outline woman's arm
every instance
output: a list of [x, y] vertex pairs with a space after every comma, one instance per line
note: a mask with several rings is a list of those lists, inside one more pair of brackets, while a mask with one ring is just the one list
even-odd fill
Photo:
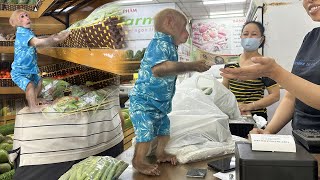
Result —
[[272, 119], [265, 129], [259, 129], [255, 128], [249, 133], [257, 134], [255, 133], [262, 134], [275, 134], [277, 133], [292, 119], [294, 110], [295, 102], [295, 97], [291, 94], [288, 92], [287, 91], [283, 99], [280, 103]]
[[268, 91], [268, 95], [261, 99], [248, 104], [240, 104], [239, 107], [240, 111], [251, 111], [253, 110], [265, 108], [269, 106], [278, 101], [279, 101], [280, 97], [280, 89], [278, 85], [277, 84], [271, 87], [267, 88]]
[[285, 89], [298, 99], [304, 103], [318, 110], [320, 110], [320, 85], [315, 84], [310, 82], [306, 80], [287, 71], [280, 66], [279, 65], [279, 70], [276, 71], [274, 75], [272, 75], [272, 78], [276, 81]]
[[266, 57], [256, 57], [251, 59], [255, 63], [254, 65], [238, 68], [228, 68], [220, 69], [222, 77], [247, 80], [245, 79], [251, 79], [259, 77], [269, 77], [274, 80], [291, 94], [301, 101], [310, 106], [320, 111], [320, 85], [315, 84], [310, 82], [295, 75], [287, 71], [276, 63], [274, 59]]

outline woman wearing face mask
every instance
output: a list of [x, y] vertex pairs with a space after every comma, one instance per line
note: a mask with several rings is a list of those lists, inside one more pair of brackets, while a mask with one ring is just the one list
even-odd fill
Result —
[[[247, 79], [263, 76], [269, 77], [275, 80], [287, 91], [284, 97], [280, 103], [272, 119], [268, 125], [264, 130], [254, 128], [250, 133], [276, 134], [288, 123], [292, 120], [292, 129], [320, 129], [320, 81], [320, 50], [319, 52], [320, 46], [320, 26], [312, 30], [305, 36], [300, 48], [295, 59], [291, 73], [282, 68], [274, 59], [267, 57], [257, 57], [250, 59], [254, 64], [250, 66], [243, 67], [235, 69], [225, 68], [227, 69], [219, 69], [222, 71], [221, 75], [228, 78]], [[303, 6], [307, 13], [313, 21], [320, 22], [320, 0], [303, 0]]]
[[[277, 83], [271, 79], [266, 77], [261, 77], [254, 79], [244, 81], [240, 81], [236, 79], [229, 79], [224, 77], [222, 82], [224, 86], [230, 89], [234, 94], [236, 96], [241, 114], [246, 115], [250, 114], [253, 115], [255, 114], [264, 117], [267, 121], [267, 112], [266, 107], [271, 105], [279, 100], [280, 96], [280, 92], [279, 87]], [[242, 29], [241, 34], [241, 44], [245, 51], [240, 55], [239, 63], [229, 66], [231, 68], [236, 68], [248, 66], [252, 65], [253, 63], [250, 59], [253, 57], [263, 57], [258, 51], [259, 48], [263, 46], [265, 39], [264, 32], [264, 28], [262, 24], [254, 21], [250, 21], [245, 23]], [[266, 88], [268, 92], [268, 95], [264, 96], [264, 91]]]

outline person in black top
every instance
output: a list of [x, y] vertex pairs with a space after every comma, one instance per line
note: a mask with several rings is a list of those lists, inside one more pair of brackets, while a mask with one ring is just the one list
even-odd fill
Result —
[[[320, 27], [314, 29], [306, 35], [294, 62], [293, 68], [291, 73], [287, 71], [279, 65], [278, 65], [274, 59], [266, 57], [258, 57], [250, 58], [255, 65], [232, 69], [230, 68], [220, 69], [222, 76], [227, 78], [248, 79], [263, 76], [269, 77], [274, 80], [280, 85], [288, 91], [276, 111], [271, 121], [265, 129], [253, 129], [250, 133], [269, 133], [274, 134], [278, 132], [292, 119], [292, 125], [293, 129], [320, 129], [320, 47]], [[312, 20], [320, 22], [320, 0], [303, 0], [303, 6]]]
[[[267, 77], [260, 77], [247, 80], [243, 81], [239, 81], [236, 79], [230, 79], [224, 77], [222, 82], [224, 86], [230, 89], [230, 90], [235, 96], [237, 100], [240, 111], [242, 115], [256, 115], [261, 116], [268, 120], [267, 111], [266, 107], [267, 107], [278, 101], [280, 98], [280, 89], [277, 83], [271, 79]], [[245, 23], [242, 29], [241, 34], [241, 44], [244, 50], [242, 54], [239, 57], [239, 63], [231, 65], [226, 65], [226, 67], [232, 68], [236, 68], [248, 66], [252, 65], [253, 63], [250, 59], [253, 57], [263, 57], [258, 51], [259, 48], [263, 46], [265, 38], [264, 33], [264, 29], [263, 25], [259, 22], [254, 21], [250, 21]], [[264, 93], [266, 89], [268, 93], [266, 96]]]

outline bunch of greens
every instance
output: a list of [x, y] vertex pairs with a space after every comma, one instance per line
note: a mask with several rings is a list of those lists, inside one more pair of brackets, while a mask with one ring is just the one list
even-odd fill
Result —
[[42, 96], [45, 100], [50, 101], [57, 99], [55, 98], [63, 97], [64, 95], [64, 91], [69, 87], [69, 83], [65, 81], [61, 80], [58, 80], [50, 78], [44, 78], [43, 81], [43, 87], [41, 93], [41, 98]]

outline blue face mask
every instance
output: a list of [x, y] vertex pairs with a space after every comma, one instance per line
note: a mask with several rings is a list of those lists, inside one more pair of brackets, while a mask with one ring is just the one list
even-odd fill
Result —
[[261, 38], [242, 38], [241, 40], [241, 44], [245, 51], [254, 51], [258, 49], [260, 45], [260, 42]]

